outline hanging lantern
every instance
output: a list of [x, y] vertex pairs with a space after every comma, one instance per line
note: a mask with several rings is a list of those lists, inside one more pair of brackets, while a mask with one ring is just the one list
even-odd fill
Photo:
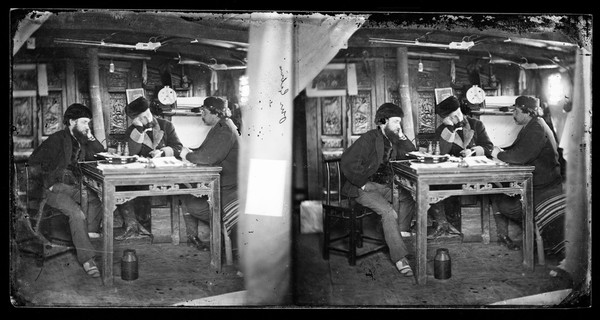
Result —
[[115, 66], [112, 60], [111, 61], [109, 65], [109, 71], [110, 73], [114, 73], [115, 71]]
[[418, 72], [423, 72], [424, 69], [423, 64], [421, 60], [422, 59], [419, 59], [418, 68]]

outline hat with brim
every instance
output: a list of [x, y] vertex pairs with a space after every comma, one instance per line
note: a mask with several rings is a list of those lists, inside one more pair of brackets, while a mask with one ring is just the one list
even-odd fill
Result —
[[460, 104], [459, 100], [455, 97], [453, 96], [449, 96], [437, 105], [435, 109], [435, 113], [439, 115], [441, 118], [445, 118], [453, 112], [460, 108]]
[[137, 117], [140, 114], [144, 112], [149, 109], [150, 105], [148, 100], [144, 97], [139, 97], [130, 103], [125, 107], [125, 111], [128, 117], [132, 118], [132, 119]]
[[231, 117], [231, 111], [226, 105], [225, 101], [223, 99], [216, 97], [207, 97], [204, 101], [202, 107], [196, 107], [191, 109], [192, 112], [198, 113], [204, 108], [211, 112], [217, 114], [221, 117]]
[[539, 113], [539, 109], [538, 111], [539, 105], [538, 101], [536, 98], [528, 96], [520, 96], [515, 99], [515, 103], [512, 107], [514, 111], [515, 108], [519, 108], [528, 113], [536, 117]]

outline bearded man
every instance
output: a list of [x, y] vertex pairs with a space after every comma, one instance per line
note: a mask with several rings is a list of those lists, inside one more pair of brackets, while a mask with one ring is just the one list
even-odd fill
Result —
[[341, 155], [341, 171], [347, 179], [341, 191], [346, 196], [355, 198], [358, 203], [371, 209], [381, 216], [385, 241], [389, 249], [391, 260], [402, 275], [408, 277], [413, 276], [413, 272], [406, 257], [408, 250], [402, 238], [400, 230], [409, 230], [411, 220], [414, 213], [414, 202], [409, 193], [404, 189], [392, 189], [391, 182], [394, 176], [389, 163], [390, 160], [406, 159], [406, 153], [416, 150], [415, 145], [403, 134], [401, 123], [404, 113], [400, 107], [392, 103], [383, 103], [376, 112], [375, 121], [378, 127], [363, 134]]

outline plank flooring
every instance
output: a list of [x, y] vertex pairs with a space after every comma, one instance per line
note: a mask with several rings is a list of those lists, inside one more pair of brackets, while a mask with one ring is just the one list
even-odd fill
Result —
[[[293, 234], [292, 283], [291, 288], [295, 304], [288, 307], [309, 308], [354, 308], [358, 307], [389, 308], [480, 308], [500, 301], [571, 288], [569, 279], [550, 276], [550, 272], [560, 261], [548, 256], [545, 266], [536, 265], [533, 271], [523, 269], [521, 251], [510, 251], [496, 243], [484, 244], [479, 242], [439, 241], [428, 243], [428, 283], [423, 286], [417, 285], [414, 279], [401, 276], [390, 261], [388, 252], [380, 252], [358, 260], [356, 266], [350, 266], [345, 256], [333, 252], [328, 261], [322, 258], [322, 233], [301, 234], [297, 230]], [[11, 253], [11, 297], [13, 305], [25, 307], [156, 307], [160, 308], [184, 305], [202, 307], [201, 301], [210, 301], [211, 305], [224, 305], [223, 301], [215, 301], [216, 297], [232, 294], [237, 301], [243, 301], [244, 279], [238, 273], [237, 260], [234, 266], [224, 265], [221, 273], [210, 269], [210, 252], [201, 252], [183, 243], [176, 246], [169, 243], [154, 243], [144, 239], [140, 240], [115, 241], [114, 264], [114, 287], [102, 287], [101, 280], [88, 277], [71, 252], [46, 262], [42, 268], [36, 266], [33, 258], [17, 252]], [[448, 248], [452, 261], [452, 277], [446, 281], [433, 278], [433, 257], [438, 247]], [[139, 260], [139, 279], [125, 282], [120, 276], [120, 261], [124, 249], [135, 249]], [[414, 252], [414, 244], [408, 240], [409, 251]], [[410, 260], [414, 268], [414, 256]], [[100, 247], [100, 241], [94, 243]]]
[[[47, 261], [42, 268], [35, 266], [34, 260], [30, 257], [19, 254], [15, 257], [18, 261], [16, 270], [12, 271], [13, 289], [12, 294], [16, 304], [24, 306], [51, 307], [164, 307], [212, 296], [243, 290], [244, 284], [235, 265], [231, 266], [224, 265], [220, 274], [210, 267], [210, 253], [199, 251], [185, 244], [175, 245], [168, 243], [152, 244], [148, 241], [115, 241], [114, 264], [114, 287], [103, 286], [100, 279], [88, 277], [78, 263], [74, 254], [69, 253]], [[138, 268], [139, 278], [132, 281], [121, 280], [120, 260], [124, 249], [135, 249], [138, 260]]]
[[[413, 308], [434, 307], [475, 307], [486, 306], [496, 302], [547, 292], [571, 288], [570, 279], [550, 276], [550, 272], [560, 263], [555, 257], [547, 257], [546, 266], [536, 265], [533, 271], [526, 270], [522, 265], [522, 251], [510, 251], [494, 242], [489, 244], [478, 242], [465, 242], [455, 239], [429, 241], [427, 254], [427, 285], [417, 285], [414, 277], [407, 278], [401, 275], [394, 266], [387, 252], [379, 252], [358, 260], [356, 266], [350, 266], [346, 257], [342, 254], [330, 252], [329, 260], [322, 259], [322, 233], [296, 234], [295, 246], [294, 298], [298, 306], [313, 307], [331, 306], [336, 307], [409, 307]], [[450, 279], [442, 280], [435, 279], [433, 275], [433, 260], [436, 248], [448, 248], [451, 257], [452, 275]], [[409, 251], [414, 253], [414, 237], [406, 240]], [[415, 257], [409, 254], [410, 264], [415, 268]], [[369, 244], [365, 244], [363, 250], [368, 249]]]

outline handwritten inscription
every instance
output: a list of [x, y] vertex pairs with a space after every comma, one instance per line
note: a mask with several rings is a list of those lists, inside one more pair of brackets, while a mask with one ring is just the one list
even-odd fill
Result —
[[282, 66], [279, 66], [280, 70], [281, 77], [279, 93], [282, 95], [285, 95], [289, 90], [290, 89], [285, 89], [284, 91], [284, 82], [288, 79], [284, 75]]
[[286, 115], [286, 111], [284, 107], [283, 103], [280, 102], [280, 111], [281, 109], [282, 118], [280, 118], [279, 123], [282, 124], [287, 119]]

